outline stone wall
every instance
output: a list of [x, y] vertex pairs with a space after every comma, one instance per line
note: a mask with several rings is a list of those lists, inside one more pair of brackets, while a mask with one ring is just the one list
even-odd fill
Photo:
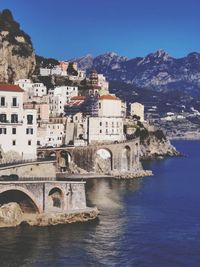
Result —
[[[24, 182], [20, 181], [18, 182], [0, 182], [0, 201], [4, 201], [0, 204], [4, 204], [12, 202], [17, 202], [21, 208], [26, 204], [32, 208], [30, 213], [38, 213], [61, 212], [66, 212], [79, 210], [86, 209], [85, 183], [86, 182], [61, 182], [57, 181], [49, 182]], [[16, 192], [19, 193], [19, 192], [24, 196], [19, 199], [17, 196]], [[1, 199], [3, 193], [5, 197]], [[12, 194], [8, 193], [12, 191]]]
[[29, 163], [13, 166], [15, 167], [0, 167], [0, 176], [4, 175], [8, 175], [15, 174], [19, 176], [20, 177], [56, 177], [56, 164], [51, 162], [52, 163], [41, 162], [39, 163]]

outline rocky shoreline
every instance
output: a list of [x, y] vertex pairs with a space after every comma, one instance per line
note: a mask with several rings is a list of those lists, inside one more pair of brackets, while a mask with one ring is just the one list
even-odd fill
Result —
[[49, 213], [33, 214], [23, 213], [20, 207], [17, 203], [13, 202], [11, 203], [5, 204], [0, 207], [0, 228], [9, 227], [14, 227], [22, 225], [33, 226], [46, 226], [62, 224], [68, 224], [78, 222], [85, 222], [89, 221], [94, 220], [98, 217], [99, 211], [96, 207], [91, 208], [87, 207], [88, 208], [82, 210], [70, 211], [67, 213]]

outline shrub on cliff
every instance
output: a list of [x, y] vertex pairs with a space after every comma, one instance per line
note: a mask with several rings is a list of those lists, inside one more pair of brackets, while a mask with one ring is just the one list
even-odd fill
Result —
[[166, 140], [166, 136], [164, 135], [163, 131], [158, 129], [159, 130], [157, 130], [153, 133], [155, 137], [161, 141], [162, 140]]
[[8, 35], [3, 38], [13, 44], [18, 44], [17, 40], [15, 38], [16, 36], [20, 36], [24, 37], [25, 41], [32, 46], [32, 44], [30, 36], [20, 29], [20, 24], [14, 20], [14, 19], [10, 10], [6, 9], [1, 12], [0, 13], [0, 31], [8, 31], [9, 33]]

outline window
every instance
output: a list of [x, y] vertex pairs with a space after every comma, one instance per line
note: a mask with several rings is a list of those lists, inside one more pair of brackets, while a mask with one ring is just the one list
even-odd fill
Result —
[[0, 101], [0, 105], [3, 106], [5, 106], [5, 97], [1, 97]]
[[26, 131], [27, 136], [29, 134], [33, 134], [33, 129], [31, 128], [27, 128]]
[[16, 128], [12, 128], [12, 134], [16, 134]]
[[28, 144], [30, 147], [31, 143], [31, 140], [28, 140]]
[[16, 114], [11, 114], [11, 123], [18, 123], [18, 115]]
[[100, 133], [102, 133], [102, 130], [100, 130]]
[[106, 122], [106, 127], [108, 127], [108, 122]]
[[99, 103], [99, 109], [101, 109], [101, 103]]
[[100, 122], [100, 126], [102, 126], [102, 122]]
[[0, 134], [6, 134], [7, 130], [6, 128], [0, 128]]
[[27, 116], [27, 124], [33, 124], [33, 115], [29, 114]]
[[16, 144], [16, 140], [13, 140], [12, 143], [13, 146], [17, 145]]
[[15, 107], [17, 106], [17, 98], [15, 97], [13, 97], [12, 102], [12, 106]]
[[7, 120], [7, 115], [5, 114], [0, 114], [0, 122], [6, 122]]

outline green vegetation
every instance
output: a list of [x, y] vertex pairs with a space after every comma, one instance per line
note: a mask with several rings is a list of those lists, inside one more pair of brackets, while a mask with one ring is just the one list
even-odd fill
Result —
[[[8, 34], [2, 37], [2, 41], [7, 41], [11, 44], [15, 46], [12, 51], [13, 56], [14, 55], [18, 55], [25, 58], [31, 56], [33, 52], [33, 49], [31, 39], [25, 32], [20, 29], [20, 24], [14, 20], [12, 14], [10, 10], [6, 9], [1, 12], [0, 13], [0, 31], [6, 31], [9, 33]], [[26, 42], [18, 42], [16, 39], [17, 36], [23, 37], [25, 41]]]
[[77, 76], [78, 74], [78, 72], [74, 69], [73, 64], [73, 62], [70, 62], [68, 66], [68, 67], [67, 71], [68, 75]]
[[4, 37], [6, 39], [13, 44], [14, 44], [18, 43], [15, 38], [16, 36], [20, 36], [24, 37], [25, 41], [32, 46], [32, 44], [30, 36], [20, 29], [20, 24], [14, 20], [14, 19], [10, 10], [6, 9], [1, 12], [0, 13], [0, 31], [8, 31], [9, 33], [10, 34]]
[[162, 130], [159, 129], [157, 130], [153, 133], [157, 139], [161, 140], [159, 141], [166, 140], [166, 136], [164, 134]]

